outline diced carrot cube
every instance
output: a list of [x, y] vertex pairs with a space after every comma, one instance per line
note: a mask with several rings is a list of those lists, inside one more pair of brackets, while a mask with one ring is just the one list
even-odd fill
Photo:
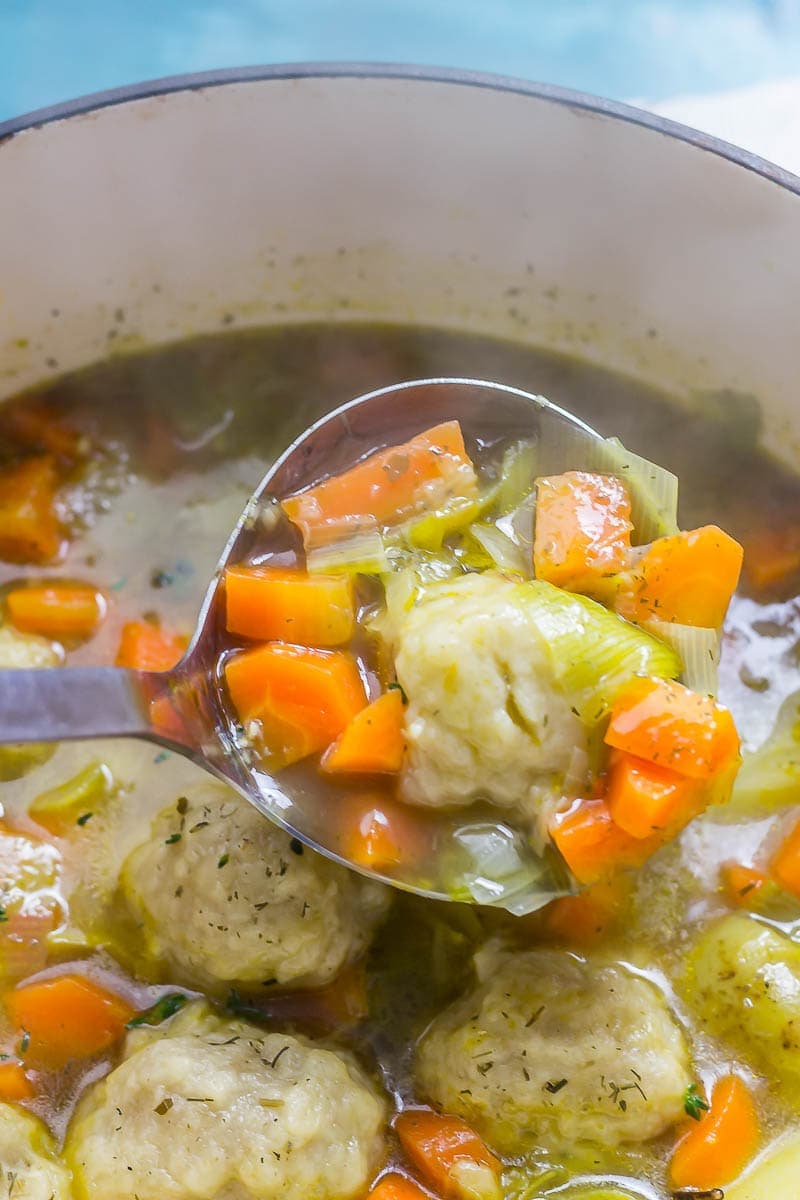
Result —
[[430, 1200], [430, 1196], [412, 1180], [397, 1172], [391, 1172], [382, 1176], [369, 1193], [367, 1200]]
[[614, 574], [624, 569], [630, 549], [631, 507], [627, 489], [616, 477], [571, 470], [562, 475], [538, 479], [537, 484], [534, 542], [534, 573], [536, 577], [574, 591], [584, 591], [600, 576]]
[[23, 1065], [18, 1061], [10, 1060], [0, 1061], [0, 1101], [7, 1102], [19, 1102], [33, 1098], [35, 1091], [32, 1083], [26, 1074]]
[[288, 518], [301, 530], [306, 550], [370, 529], [399, 523], [422, 511], [441, 507], [454, 498], [474, 496], [477, 490], [477, 476], [465, 449], [462, 433], [458, 421], [448, 421], [419, 434], [407, 442], [372, 454], [349, 470], [283, 500], [282, 507]]
[[0, 558], [17, 563], [44, 563], [56, 557], [62, 544], [62, 536], [55, 507], [55, 495], [58, 478], [54, 462], [50, 455], [26, 459], [0, 472]]
[[375, 794], [345, 796], [340, 805], [340, 842], [343, 856], [357, 865], [377, 871], [390, 871], [395, 866], [422, 861], [430, 851], [430, 836], [419, 815], [391, 797]]
[[640, 560], [622, 581], [614, 603], [616, 610], [627, 619], [641, 621], [653, 618], [668, 622], [718, 629], [722, 626], [731, 599], [739, 581], [743, 557], [743, 547], [717, 526], [710, 525], [658, 539], [650, 545]]
[[460, 1118], [423, 1109], [405, 1109], [395, 1120], [394, 1127], [406, 1155], [428, 1184], [445, 1200], [473, 1200], [478, 1195], [489, 1200], [493, 1197], [500, 1200], [501, 1192], [500, 1185], [501, 1163], [475, 1131]]
[[171, 633], [147, 621], [131, 621], [123, 626], [120, 643], [115, 662], [117, 666], [136, 670], [160, 672], [169, 670], [179, 662], [188, 644], [188, 637]]
[[619, 870], [639, 866], [662, 846], [664, 839], [657, 835], [646, 838], [634, 838], [614, 823], [604, 798], [577, 801], [566, 811], [556, 816], [550, 831], [554, 843], [577, 881], [582, 884], [591, 884]]
[[4, 1004], [10, 1021], [27, 1042], [26, 1056], [31, 1062], [56, 1070], [73, 1059], [93, 1056], [106, 1049], [123, 1036], [126, 1024], [134, 1014], [134, 1009], [121, 997], [80, 975], [63, 975], [58, 977], [20, 986], [5, 996]]
[[550, 902], [541, 912], [540, 924], [546, 936], [580, 947], [589, 947], [596, 943], [619, 922], [631, 889], [626, 877], [619, 875], [596, 881], [578, 894], [560, 897]]
[[670, 1180], [675, 1189], [695, 1188], [701, 1190], [719, 1188], [735, 1179], [755, 1153], [760, 1139], [760, 1127], [753, 1098], [742, 1080], [732, 1074], [719, 1079], [713, 1089], [710, 1107], [688, 1130], [675, 1148], [670, 1165]]
[[401, 767], [405, 748], [404, 727], [404, 705], [399, 689], [391, 689], [355, 715], [336, 741], [326, 752], [321, 761], [321, 769], [327, 774], [358, 773], [397, 773]]
[[350, 641], [355, 629], [355, 606], [352, 580], [344, 575], [309, 575], [302, 570], [239, 566], [226, 569], [225, 577], [226, 624], [229, 632], [262, 640], [280, 640], [296, 644], [321, 647], [334, 647]]
[[261, 726], [264, 749], [275, 765], [286, 765], [323, 749], [336, 739], [352, 718], [367, 705], [367, 698], [355, 660], [345, 651], [312, 649], [276, 642], [230, 657], [225, 664], [225, 677], [233, 705], [244, 725], [256, 720]]
[[752, 909], [756, 908], [770, 882], [768, 876], [757, 868], [733, 862], [723, 864], [721, 871], [721, 879], [727, 900], [736, 907]]
[[772, 859], [770, 868], [772, 877], [781, 888], [800, 899], [800, 822], [798, 822], [781, 844]]
[[730, 712], [707, 697], [694, 692], [672, 680], [637, 678], [614, 702], [605, 740], [608, 745], [691, 778], [707, 779], [736, 762], [739, 754], [739, 738]]
[[12, 589], [5, 595], [9, 618], [14, 627], [21, 631], [59, 640], [85, 640], [93, 634], [105, 615], [107, 603], [101, 592], [88, 585], [55, 582], [48, 585], [31, 585]]
[[611, 816], [615, 824], [632, 836], [642, 839], [658, 833], [671, 838], [704, 808], [704, 792], [695, 781], [669, 768], [662, 767], [624, 752], [617, 752], [613, 757], [608, 774], [606, 798]]

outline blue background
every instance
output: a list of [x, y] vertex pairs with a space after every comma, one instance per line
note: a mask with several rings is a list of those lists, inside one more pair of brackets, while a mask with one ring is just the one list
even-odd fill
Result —
[[254, 63], [326, 59], [402, 61], [477, 68], [553, 82], [612, 97], [652, 103], [686, 92], [704, 93], [800, 73], [800, 0], [227, 0], [0, 0], [0, 119], [95, 90], [173, 73]]

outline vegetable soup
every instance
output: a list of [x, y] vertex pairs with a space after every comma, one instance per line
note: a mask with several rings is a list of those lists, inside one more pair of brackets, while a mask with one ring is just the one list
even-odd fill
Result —
[[[453, 903], [434, 902], [387, 888], [315, 854], [180, 756], [129, 741], [0, 747], [0, 1197], [52, 1200], [348, 1200], [480, 1200], [769, 1199], [793, 1195], [800, 1177], [800, 805], [799, 700], [800, 481], [758, 451], [758, 403], [734, 393], [700, 395], [691, 411], [629, 379], [511, 343], [412, 327], [298, 325], [208, 338], [106, 362], [5, 402], [0, 412], [0, 667], [114, 663], [159, 671], [180, 659], [224, 539], [269, 463], [313, 418], [358, 394], [400, 379], [452, 375], [492, 378], [542, 394], [591, 423], [606, 438], [603, 461], [548, 464], [524, 441], [477, 443], [457, 427], [433, 427], [289, 498], [255, 554], [228, 573], [220, 689], [256, 767], [311, 788], [352, 855], [389, 873], [399, 857], [451, 853]], [[538, 910], [503, 911], [478, 881], [493, 878], [511, 909], [520, 874], [539, 872], [556, 898]], [[679, 513], [637, 475], [645, 456], [680, 479]]]

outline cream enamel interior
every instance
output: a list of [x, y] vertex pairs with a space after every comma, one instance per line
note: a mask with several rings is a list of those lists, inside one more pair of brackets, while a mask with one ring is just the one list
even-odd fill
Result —
[[113, 352], [218, 329], [224, 324], [263, 324], [290, 319], [367, 317], [479, 330], [569, 351], [659, 384], [690, 401], [696, 390], [730, 388], [757, 394], [765, 407], [767, 442], [792, 457], [800, 418], [795, 402], [796, 346], [794, 304], [800, 273], [800, 202], [792, 190], [709, 150], [613, 115], [518, 91], [459, 81], [346, 75], [259, 79], [136, 99], [30, 128], [0, 143], [0, 396]]

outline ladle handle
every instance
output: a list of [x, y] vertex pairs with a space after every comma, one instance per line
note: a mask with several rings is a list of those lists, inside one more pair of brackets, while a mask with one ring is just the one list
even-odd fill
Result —
[[162, 741], [159, 730], [151, 715], [151, 680], [160, 678], [149, 673], [111, 667], [78, 667], [70, 668], [0, 670], [0, 744], [125, 736], [135, 736]]

